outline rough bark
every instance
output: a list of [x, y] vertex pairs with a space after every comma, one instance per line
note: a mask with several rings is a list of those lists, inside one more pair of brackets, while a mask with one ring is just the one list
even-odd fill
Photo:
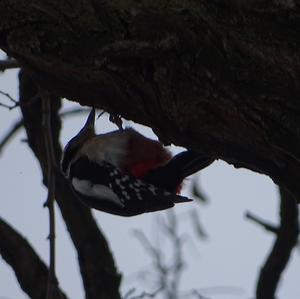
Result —
[[17, 0], [1, 0], [0, 5], [0, 47], [30, 71], [37, 80], [53, 92], [85, 105], [98, 107], [151, 127], [165, 143], [172, 143], [202, 152], [218, 159], [222, 159], [238, 167], [244, 167], [268, 175], [278, 184], [286, 188], [299, 202], [300, 196], [300, 186], [298, 179], [300, 172], [300, 82], [300, 60], [299, 47], [300, 10], [298, 1], [293, 9], [258, 8], [252, 9], [222, 5], [216, 1], [145, 1], [138, 5], [135, 1], [57, 0], [35, 0], [28, 2]]
[[[89, 209], [83, 206], [75, 197], [67, 181], [62, 175], [60, 170], [56, 168], [55, 173], [56, 182], [55, 189], [55, 198], [67, 227], [69, 233], [77, 252], [79, 265], [87, 299], [120, 299], [119, 288], [121, 278], [116, 269], [112, 255], [106, 240], [96, 223]], [[24, 72], [20, 72], [20, 104], [23, 116], [23, 121], [30, 147], [40, 163], [44, 179], [44, 182], [47, 186], [46, 175], [46, 165], [47, 161], [42, 122], [42, 113], [41, 100], [39, 96], [37, 87], [30, 77]], [[58, 115], [58, 111], [60, 107], [60, 99], [56, 97], [52, 97], [51, 106], [51, 123], [55, 153], [58, 166], [60, 161], [61, 149], [59, 142], [59, 135], [61, 123]]]

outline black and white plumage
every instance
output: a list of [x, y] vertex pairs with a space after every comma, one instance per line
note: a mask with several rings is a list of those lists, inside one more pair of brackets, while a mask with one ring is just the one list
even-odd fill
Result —
[[177, 203], [190, 202], [189, 198], [176, 194], [176, 191], [184, 178], [212, 163], [211, 159], [189, 151], [184, 152], [172, 158], [162, 145], [158, 142], [147, 138], [131, 129], [127, 129], [100, 135], [95, 135], [94, 128], [95, 111], [93, 109], [81, 131], [73, 138], [69, 142], [65, 148], [61, 166], [63, 172], [69, 181], [77, 197], [86, 205], [101, 211], [122, 216], [132, 216], [144, 213], [167, 209], [172, 207]]

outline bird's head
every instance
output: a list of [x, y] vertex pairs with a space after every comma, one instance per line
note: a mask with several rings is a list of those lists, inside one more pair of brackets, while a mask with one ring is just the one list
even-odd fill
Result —
[[89, 114], [85, 124], [78, 134], [71, 139], [67, 144], [64, 149], [64, 150], [61, 162], [61, 169], [65, 176], [67, 177], [69, 176], [70, 166], [71, 163], [76, 156], [76, 155], [87, 140], [95, 136], [95, 130], [94, 126], [95, 118], [95, 109], [93, 108]]

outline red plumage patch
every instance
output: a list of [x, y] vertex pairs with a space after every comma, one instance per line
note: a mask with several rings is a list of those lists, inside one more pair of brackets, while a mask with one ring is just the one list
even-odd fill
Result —
[[[150, 139], [146, 137], [131, 129], [128, 129], [128, 133], [130, 133], [130, 136], [128, 144], [128, 153], [131, 153], [127, 158], [128, 163], [127, 170], [134, 176], [141, 179], [151, 170], [164, 165], [169, 162], [172, 158], [172, 154], [158, 141]], [[176, 189], [176, 193], [180, 193], [182, 186], [181, 182]]]
[[129, 140], [128, 147], [128, 153], [131, 154], [127, 157], [128, 161], [129, 171], [136, 177], [140, 178], [144, 176], [147, 172], [153, 169], [163, 165], [167, 163], [172, 157], [171, 153], [166, 149], [163, 146], [160, 142], [148, 138], [131, 129], [127, 130], [131, 134]]
[[146, 161], [143, 161], [143, 162], [132, 165], [131, 171], [132, 175], [138, 178], [142, 178], [143, 177], [151, 170], [161, 165], [157, 160], [150, 160]]

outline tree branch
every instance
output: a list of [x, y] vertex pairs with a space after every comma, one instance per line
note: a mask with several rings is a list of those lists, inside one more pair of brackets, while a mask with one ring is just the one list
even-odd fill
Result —
[[264, 265], [261, 269], [257, 285], [256, 294], [256, 299], [274, 299], [280, 278], [288, 262], [293, 249], [296, 246], [299, 232], [298, 211], [298, 207], [295, 201], [285, 189], [281, 188], [280, 193], [281, 198], [280, 211], [281, 224], [277, 234], [276, 240], [272, 249]]
[[245, 216], [250, 220], [264, 228], [266, 231], [271, 232], [277, 234], [279, 233], [279, 228], [276, 226], [267, 222], [266, 221], [259, 218], [250, 212], [247, 212]]
[[13, 103], [13, 105], [10, 105], [0, 102], [0, 106], [1, 106], [10, 110], [14, 109], [15, 108], [20, 105], [19, 104], [18, 101], [17, 101], [9, 94], [1, 90], [0, 91], [0, 95], [2, 95], [6, 97], [6, 98], [10, 100], [9, 101]]
[[[32, 299], [44, 299], [46, 295], [48, 271], [47, 267], [41, 260], [27, 240], [11, 227], [2, 219], [0, 217], [0, 252], [3, 258], [13, 269], [20, 285], [24, 292]], [[55, 278], [53, 286], [53, 298], [58, 299], [67, 299], [66, 295], [59, 288], [57, 280]]]
[[44, 141], [46, 154], [47, 176], [47, 180], [48, 194], [45, 206], [47, 206], [49, 210], [49, 244], [50, 242], [49, 259], [50, 263], [49, 270], [46, 299], [53, 299], [53, 289], [55, 278], [55, 262], [56, 258], [55, 249], [55, 213], [54, 209], [55, 191], [55, 168], [57, 167], [56, 162], [54, 151], [53, 141], [52, 137], [51, 118], [51, 105], [49, 93], [44, 91], [40, 91], [41, 95], [43, 117], [42, 121], [42, 125], [44, 132]]
[[300, 172], [300, 104], [298, 100], [300, 92], [300, 46], [297, 29], [300, 25], [300, 9], [298, 5], [292, 9], [253, 9], [245, 11], [210, 1], [168, 1], [155, 4], [145, 1], [99, 1], [75, 0], [70, 7], [67, 1], [33, 0], [26, 6], [12, 0], [2, 0], [0, 4], [0, 47], [17, 60], [43, 85], [61, 95], [85, 105], [93, 106], [152, 127], [165, 143], [173, 143], [221, 159], [238, 167], [243, 167], [268, 175], [279, 185], [284, 186], [298, 201], [300, 197], [300, 186], [298, 179]]
[[[80, 268], [87, 298], [92, 299], [106, 298], [115, 299], [120, 299], [119, 291], [120, 277], [116, 270], [111, 252], [105, 239], [98, 227], [89, 209], [85, 208], [77, 199], [74, 195], [66, 179], [64, 178], [59, 169], [55, 169], [56, 184], [55, 187], [55, 197], [75, 247], [77, 251]], [[48, 185], [46, 173], [47, 169], [46, 164], [47, 159], [46, 156], [44, 140], [44, 132], [42, 126], [42, 112], [40, 102], [35, 102], [30, 108], [26, 105], [21, 105], [25, 127], [28, 138], [28, 143], [39, 161], [43, 174], [45, 184]], [[51, 101], [51, 120], [52, 136], [54, 144], [56, 162], [59, 163], [60, 159], [61, 151], [60, 145], [58, 140], [60, 128], [60, 119], [58, 115], [58, 110], [60, 107], [60, 102], [58, 98], [52, 96]], [[20, 73], [20, 102], [25, 102], [36, 95], [37, 89], [35, 84], [30, 77], [23, 72]]]
[[[158, 278], [158, 290], [152, 294], [154, 298], [157, 292], [163, 292], [165, 298], [172, 299], [176, 299], [181, 297], [180, 290], [180, 282], [184, 267], [183, 249], [184, 243], [184, 238], [179, 233], [177, 216], [170, 210], [167, 214], [167, 218], [165, 222], [162, 217], [158, 219], [160, 224], [158, 228], [164, 232], [163, 234], [169, 242], [170, 240], [173, 255], [171, 262], [166, 263], [163, 252], [159, 246], [152, 245], [148, 238], [139, 230], [134, 230], [134, 234], [148, 253], [153, 261], [155, 271]], [[138, 295], [133, 298], [140, 298]], [[143, 292], [142, 297], [146, 296]], [[172, 253], [168, 252], [168, 256]]]
[[126, 298], [125, 296], [123, 299], [139, 299], [154, 298], [161, 292], [162, 288], [160, 288], [155, 291], [151, 293], [145, 292], [145, 291], [143, 292], [139, 295], [134, 296]]

